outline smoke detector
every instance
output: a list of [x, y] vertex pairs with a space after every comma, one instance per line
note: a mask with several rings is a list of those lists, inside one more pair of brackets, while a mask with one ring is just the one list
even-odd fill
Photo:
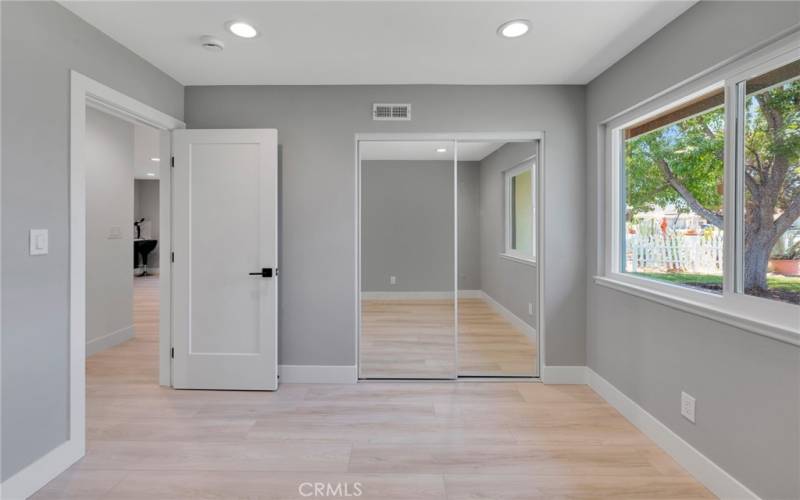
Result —
[[200, 41], [203, 48], [209, 51], [216, 52], [221, 52], [224, 48], [224, 42], [212, 36], [208, 35], [201, 37]]

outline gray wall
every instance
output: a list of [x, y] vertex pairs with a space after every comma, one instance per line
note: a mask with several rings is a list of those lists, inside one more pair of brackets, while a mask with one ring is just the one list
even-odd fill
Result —
[[[404, 292], [415, 291], [453, 291], [453, 161], [392, 161], [362, 161], [362, 291]], [[459, 167], [459, 289], [480, 290], [479, 257], [479, 170], [477, 162], [460, 162]], [[397, 277], [397, 285], [391, 285], [389, 279], [392, 275]]]
[[[86, 330], [87, 355], [95, 353], [130, 337], [133, 333], [133, 284], [132, 280], [133, 236], [133, 154], [134, 150], [133, 125], [108, 114], [88, 108], [86, 118]], [[118, 228], [120, 237], [112, 234], [112, 228]]]
[[[547, 363], [554, 365], [585, 365], [585, 149], [584, 87], [575, 86], [246, 86], [186, 87], [185, 109], [189, 128], [216, 128], [269, 127], [278, 129], [282, 153], [281, 164], [281, 328], [280, 363], [298, 365], [355, 365], [355, 233], [355, 134], [373, 132], [456, 132], [541, 130], [547, 132], [547, 187], [549, 204], [546, 224], [552, 227], [571, 227], [570, 231], [550, 231], [546, 244], [553, 258], [547, 267]], [[371, 119], [372, 102], [411, 102], [413, 111], [412, 122], [376, 122]]]
[[[74, 69], [84, 74], [178, 118], [183, 116], [183, 89], [180, 84], [57, 4], [50, 2], [1, 2], [2, 86], [2, 479], [6, 479], [66, 440], [68, 433], [68, 176], [69, 70]], [[48, 256], [28, 256], [28, 231], [32, 228], [47, 228], [50, 232], [50, 250]]]
[[[792, 346], [625, 294], [596, 286], [589, 277], [587, 326], [588, 365], [687, 441], [763, 498], [779, 499], [800, 498], [800, 349]], [[599, 122], [716, 64], [720, 63], [800, 22], [800, 2], [700, 2], [589, 84], [587, 96], [587, 143], [588, 183], [587, 230], [589, 276], [596, 274], [597, 226], [597, 135]], [[693, 425], [680, 416], [679, 405], [681, 389], [697, 397], [697, 423]]]
[[[505, 195], [504, 172], [537, 153], [536, 143], [510, 143], [503, 146], [482, 160], [480, 170], [480, 234], [481, 284], [484, 291], [519, 318], [535, 328], [537, 309], [537, 267], [500, 256], [505, 250]], [[570, 223], [565, 221], [565, 226], [556, 226], [552, 232], [558, 232], [570, 227]], [[550, 262], [561, 258], [559, 253], [550, 254]], [[533, 315], [528, 314], [528, 303], [533, 303]]]
[[[149, 238], [159, 240], [159, 193], [160, 181], [156, 180], [136, 179], [134, 185], [134, 212], [133, 219], [138, 220], [142, 218], [146, 219], [142, 227], [142, 237], [147, 236], [146, 231], [147, 224], [150, 229]], [[159, 267], [159, 253], [160, 241], [154, 250], [148, 254], [147, 264], [151, 270]]]
[[470, 161], [458, 162], [458, 289], [463, 290], [478, 290], [482, 288], [481, 281], [480, 216], [481, 206], [480, 202], [481, 186], [481, 177], [480, 162]]

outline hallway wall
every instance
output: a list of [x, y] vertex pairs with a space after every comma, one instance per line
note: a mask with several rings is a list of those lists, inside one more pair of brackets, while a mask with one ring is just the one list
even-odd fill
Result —
[[133, 155], [134, 145], [132, 124], [91, 108], [87, 108], [86, 119], [86, 352], [88, 356], [123, 342], [133, 336], [133, 231], [132, 227], [134, 200]]

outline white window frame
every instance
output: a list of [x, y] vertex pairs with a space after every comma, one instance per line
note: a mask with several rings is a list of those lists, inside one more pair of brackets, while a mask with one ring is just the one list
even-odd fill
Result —
[[[504, 176], [504, 184], [505, 202], [504, 219], [505, 235], [504, 250], [501, 256], [513, 260], [529, 264], [536, 264], [536, 189], [536, 157], [534, 156], [525, 160], [514, 167], [503, 172]], [[531, 188], [531, 236], [532, 240], [531, 245], [531, 254], [529, 255], [512, 248], [513, 221], [512, 212], [512, 206], [513, 194], [511, 191], [512, 179], [516, 176], [530, 170]]]
[[[599, 134], [599, 162], [598, 203], [603, 215], [599, 246], [597, 284], [628, 293], [789, 343], [800, 346], [800, 306], [740, 293], [743, 257], [742, 217], [737, 217], [744, 198], [742, 183], [743, 162], [738, 153], [743, 136], [742, 124], [737, 123], [737, 114], [744, 104], [741, 82], [796, 60], [800, 57], [800, 33], [794, 33], [751, 54], [713, 69], [601, 124]], [[623, 172], [621, 131], [708, 92], [720, 88], [725, 91], [724, 212], [724, 238], [723, 291], [719, 294], [624, 273], [622, 266], [622, 191]]]

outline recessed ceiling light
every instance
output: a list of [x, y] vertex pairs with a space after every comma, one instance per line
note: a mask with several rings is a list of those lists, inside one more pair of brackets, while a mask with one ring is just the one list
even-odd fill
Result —
[[438, 153], [443, 153], [447, 152], [447, 149], [445, 148], [437, 148], [436, 151]]
[[156, 174], [154, 173], [146, 173], [146, 175], [151, 177], [155, 177]]
[[152, 160], [150, 161], [159, 162], [160, 160], [160, 158], [156, 157], [154, 157], [150, 159]]
[[515, 38], [526, 34], [530, 28], [530, 21], [523, 19], [515, 19], [502, 24], [497, 31], [498, 35], [508, 38]]
[[253, 38], [258, 35], [258, 31], [251, 25], [245, 22], [241, 21], [232, 21], [227, 24], [228, 30], [235, 35], [244, 38]]

